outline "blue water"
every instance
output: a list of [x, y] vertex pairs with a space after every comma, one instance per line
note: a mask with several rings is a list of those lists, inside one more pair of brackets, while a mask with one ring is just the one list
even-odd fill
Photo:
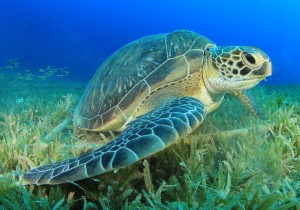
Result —
[[179, 29], [189, 29], [204, 35], [219, 45], [245, 45], [256, 46], [264, 50], [270, 56], [273, 63], [273, 76], [268, 79], [268, 84], [300, 84], [300, 59], [299, 55], [300, 41], [300, 0], [258, 0], [246, 1], [236, 0], [232, 1], [226, 0], [213, 1], [189, 0], [147, 0], [139, 1], [111, 0], [107, 1], [95, 0], [78, 1], [70, 0], [1, 0], [0, 5], [0, 66], [4, 66], [7, 59], [16, 58], [25, 68], [36, 69], [50, 65], [56, 67], [69, 67], [70, 77], [74, 79], [88, 81], [101, 63], [113, 52], [127, 43], [146, 35], [169, 32]]

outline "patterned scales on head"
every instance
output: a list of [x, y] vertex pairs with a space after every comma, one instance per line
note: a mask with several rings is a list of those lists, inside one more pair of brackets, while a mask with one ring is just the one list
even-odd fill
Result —
[[267, 55], [257, 48], [241, 46], [235, 46], [223, 47], [217, 46], [207, 38], [196, 33], [182, 30], [167, 34], [155, 35], [142, 38], [127, 45], [116, 52], [101, 65], [88, 86], [74, 113], [74, 121], [81, 128], [96, 131], [123, 131], [116, 139], [102, 147], [79, 157], [48, 165], [35, 168], [24, 174], [25, 183], [41, 185], [42, 184], [56, 184], [79, 180], [124, 167], [160, 151], [190, 133], [200, 125], [206, 115], [214, 110], [221, 104], [225, 93], [231, 93], [241, 100], [252, 113], [259, 117], [260, 113], [253, 101], [244, 90], [251, 88], [271, 74], [271, 62]]

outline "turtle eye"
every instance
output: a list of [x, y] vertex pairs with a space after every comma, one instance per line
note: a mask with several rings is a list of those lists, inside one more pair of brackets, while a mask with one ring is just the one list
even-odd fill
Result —
[[256, 65], [256, 61], [254, 57], [252, 57], [254, 56], [249, 53], [243, 53], [246, 59], [249, 63], [254, 65], [255, 63]]

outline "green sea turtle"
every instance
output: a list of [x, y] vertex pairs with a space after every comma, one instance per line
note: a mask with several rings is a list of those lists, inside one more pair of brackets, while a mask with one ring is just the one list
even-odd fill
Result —
[[47, 184], [57, 184], [84, 179], [113, 170], [123, 168], [164, 149], [179, 139], [188, 135], [200, 125], [207, 114], [216, 109], [223, 100], [225, 93], [232, 93], [236, 96], [255, 114], [259, 114], [252, 101], [243, 91], [253, 87], [266, 77], [271, 75], [272, 68], [269, 57], [262, 51], [254, 47], [236, 46], [217, 46], [207, 38], [191, 31], [180, 30], [171, 33], [149, 36], [135, 41], [123, 47], [116, 52], [101, 65], [86, 89], [74, 113], [74, 121], [81, 128], [96, 131], [123, 131], [113, 141], [102, 147], [77, 157], [32, 169], [23, 175], [24, 183], [40, 185]]

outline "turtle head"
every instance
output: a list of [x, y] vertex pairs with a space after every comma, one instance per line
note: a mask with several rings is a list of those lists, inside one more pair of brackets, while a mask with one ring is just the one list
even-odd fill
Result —
[[209, 91], [213, 93], [227, 92], [231, 91], [240, 90], [245, 90], [253, 87], [272, 73], [272, 67], [271, 62], [268, 56], [262, 51], [254, 47], [240, 46], [218, 47], [214, 46], [206, 49], [205, 54], [203, 77], [205, 84]]

